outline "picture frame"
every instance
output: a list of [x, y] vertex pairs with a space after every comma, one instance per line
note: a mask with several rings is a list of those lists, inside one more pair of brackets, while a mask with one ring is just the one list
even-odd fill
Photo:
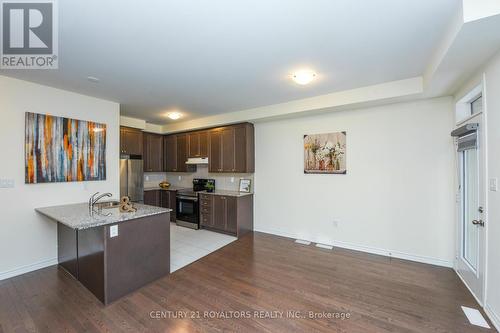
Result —
[[239, 192], [246, 193], [250, 193], [251, 191], [251, 179], [240, 179], [239, 186]]
[[92, 181], [106, 181], [106, 124], [90, 121], [29, 112], [25, 112], [25, 184]]
[[319, 134], [311, 134], [303, 136], [304, 142], [304, 174], [347, 174], [346, 158], [347, 138], [347, 133], [343, 131], [341, 132], [335, 132]]

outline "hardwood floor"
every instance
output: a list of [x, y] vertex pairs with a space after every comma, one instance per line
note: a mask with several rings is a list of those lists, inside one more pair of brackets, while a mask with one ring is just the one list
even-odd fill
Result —
[[[236, 241], [165, 278], [161, 279], [110, 305], [105, 307], [89, 292], [62, 270], [54, 266], [0, 282], [0, 332], [254, 332], [496, 332], [493, 328], [489, 330], [470, 325], [459, 306], [479, 307], [471, 295], [453, 271], [449, 269], [340, 249], [328, 250], [294, 244], [292, 240], [256, 232]], [[308, 316], [309, 311], [319, 313], [345, 312], [350, 315], [349, 319], [307, 318], [287, 318], [287, 311], [300, 311], [301, 316]], [[186, 311], [188, 316], [199, 314], [200, 318], [173, 318], [176, 311]], [[265, 318], [282, 310], [281, 318]], [[239, 311], [240, 317], [251, 317], [235, 319], [236, 314], [229, 311]], [[257, 317], [254, 311], [268, 311]], [[210, 318], [219, 315], [234, 318]]]

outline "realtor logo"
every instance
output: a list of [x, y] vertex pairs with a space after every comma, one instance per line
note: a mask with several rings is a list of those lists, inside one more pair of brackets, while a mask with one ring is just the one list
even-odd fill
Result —
[[1, 8], [0, 16], [1, 20], [1, 55], [0, 68], [5, 69], [58, 69], [58, 54], [57, 16], [55, 0], [32, 0], [28, 2], [8, 0], [0, 0]]

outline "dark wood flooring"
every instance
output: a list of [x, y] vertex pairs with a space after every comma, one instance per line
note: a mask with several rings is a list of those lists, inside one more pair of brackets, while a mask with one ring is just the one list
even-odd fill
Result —
[[[290, 239], [258, 233], [246, 236], [184, 268], [173, 273], [106, 307], [64, 271], [54, 266], [0, 282], [0, 332], [250, 332], [495, 332], [468, 324], [460, 305], [480, 308], [453, 270], [449, 269], [340, 249], [328, 250], [294, 244]], [[314, 313], [348, 313], [350, 318], [308, 318], [310, 311]], [[174, 318], [176, 311], [182, 311], [193, 318]], [[282, 317], [273, 311], [283, 311]], [[234, 319], [238, 316], [251, 318]]]

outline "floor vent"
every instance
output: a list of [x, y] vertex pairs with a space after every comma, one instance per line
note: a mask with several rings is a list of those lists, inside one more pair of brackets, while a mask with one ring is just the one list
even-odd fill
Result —
[[309, 245], [312, 243], [309, 241], [296, 239], [295, 242], [296, 243], [304, 245]]
[[471, 324], [489, 329], [490, 327], [487, 322], [482, 315], [477, 309], [470, 308], [468, 307], [463, 306], [461, 307], [464, 313]]
[[324, 244], [317, 243], [316, 246], [316, 247], [324, 249], [332, 250], [333, 248], [333, 246]]

